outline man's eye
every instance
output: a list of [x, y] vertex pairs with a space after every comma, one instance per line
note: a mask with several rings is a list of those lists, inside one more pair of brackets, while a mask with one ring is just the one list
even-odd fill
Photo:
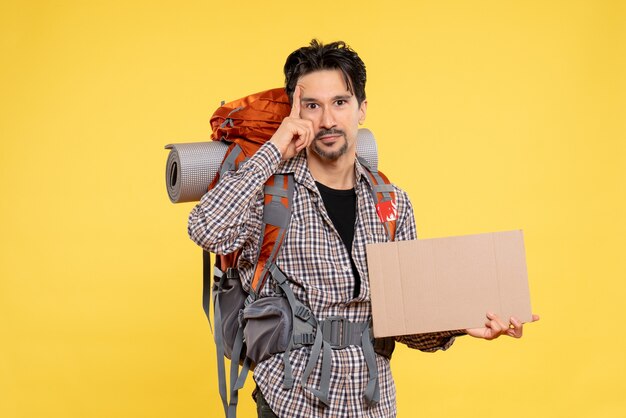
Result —
[[347, 102], [346, 100], [340, 99], [341, 100], [337, 100], [336, 103], [338, 106], [342, 106], [346, 104]]
[[307, 109], [316, 109], [318, 106], [318, 104], [314, 103], [308, 103], [306, 106]]

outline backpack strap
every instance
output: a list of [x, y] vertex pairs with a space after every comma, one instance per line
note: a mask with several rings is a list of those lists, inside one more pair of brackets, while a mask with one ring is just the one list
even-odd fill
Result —
[[238, 402], [238, 391], [242, 388], [244, 384], [251, 366], [251, 361], [247, 356], [242, 365], [241, 371], [239, 371], [239, 359], [242, 353], [245, 349], [243, 334], [243, 327], [240, 321], [234, 343], [230, 366], [230, 400], [226, 414], [226, 418], [236, 418], [236, 410]]
[[226, 172], [231, 171], [236, 171], [241, 163], [245, 162], [247, 159], [246, 155], [242, 147], [237, 143], [233, 143], [229, 145], [219, 169], [215, 176], [209, 185], [208, 190], [212, 189], [219, 181]]
[[[222, 323], [220, 311], [219, 300], [214, 293], [215, 300], [214, 303], [214, 312], [215, 332], [213, 332], [216, 347], [218, 379], [218, 389], [225, 413], [227, 415], [228, 405], [226, 394], [225, 367], [224, 354], [224, 345], [221, 332]], [[211, 266], [210, 253], [203, 250], [203, 279], [202, 302], [203, 308], [211, 329], [210, 308], [212, 281], [213, 276], [219, 287], [225, 275], [216, 265], [214, 271], [214, 277], [211, 273]]]
[[[214, 299], [214, 313], [215, 331], [213, 332], [216, 348], [216, 352], [218, 379], [218, 388], [226, 417], [228, 413], [228, 400], [226, 391], [225, 364], [224, 358], [225, 354], [222, 330], [222, 323], [219, 294], [226, 278], [226, 274], [217, 267], [217, 259], [214, 269], [214, 275], [211, 274], [210, 257], [210, 253], [203, 250], [203, 295], [202, 299], [203, 307], [210, 325], [211, 324], [210, 315], [210, 303], [211, 295]], [[215, 281], [215, 285], [213, 289], [213, 296], [211, 293], [211, 278], [213, 277]]]
[[242, 148], [238, 144], [234, 144], [229, 150], [221, 165], [219, 172], [219, 176], [222, 177], [225, 172], [230, 171], [235, 171], [238, 167], [242, 159], [240, 156], [243, 152]]
[[264, 196], [263, 224], [261, 229], [263, 238], [259, 245], [258, 259], [256, 265], [254, 274], [251, 285], [251, 292], [254, 298], [256, 299], [268, 277], [269, 269], [276, 259], [287, 232], [290, 222], [293, 203], [294, 185], [294, 176], [291, 174], [276, 174], [269, 178], [265, 185]]
[[385, 175], [377, 170], [371, 168], [365, 159], [357, 157], [361, 164], [366, 170], [368, 182], [371, 187], [372, 198], [375, 203], [378, 216], [380, 220], [384, 225], [390, 241], [394, 241], [395, 239], [397, 216], [397, 206], [395, 194], [395, 189], [391, 183]]

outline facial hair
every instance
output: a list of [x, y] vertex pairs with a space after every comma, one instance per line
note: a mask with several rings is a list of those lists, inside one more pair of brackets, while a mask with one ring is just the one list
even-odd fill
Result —
[[[346, 153], [348, 148], [348, 144], [345, 132], [339, 129], [321, 129], [316, 135], [311, 145], [311, 149], [318, 155], [324, 159], [334, 161]], [[323, 136], [332, 135], [339, 135], [343, 136], [343, 143], [340, 148], [334, 151], [330, 151], [326, 150], [324, 145], [320, 144], [320, 140]]]

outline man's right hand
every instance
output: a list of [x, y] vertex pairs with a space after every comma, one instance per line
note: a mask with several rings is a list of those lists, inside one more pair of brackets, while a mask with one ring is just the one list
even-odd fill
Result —
[[274, 143], [280, 151], [283, 160], [290, 159], [303, 149], [307, 147], [312, 141], [314, 137], [313, 123], [309, 120], [300, 118], [300, 110], [301, 90], [300, 86], [296, 86], [293, 97], [293, 102], [290, 115], [284, 119], [279, 127], [270, 140], [270, 142]]

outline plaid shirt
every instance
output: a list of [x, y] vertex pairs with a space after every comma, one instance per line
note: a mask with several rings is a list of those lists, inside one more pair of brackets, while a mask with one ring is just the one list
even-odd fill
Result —
[[[281, 164], [281, 155], [276, 146], [268, 142], [235, 172], [226, 173], [215, 188], [208, 192], [189, 215], [189, 236], [207, 251], [225, 255], [243, 247], [239, 262], [240, 276], [245, 289], [249, 290], [258, 251], [263, 205], [263, 185], [273, 173], [294, 173], [295, 189], [290, 227], [275, 264], [287, 275], [295, 296], [308, 306], [319, 320], [332, 316], [342, 316], [353, 322], [369, 321], [371, 317], [370, 292], [365, 247], [367, 243], [388, 241], [385, 229], [378, 217], [363, 167], [355, 161], [357, 209], [352, 255], [362, 281], [358, 298], [353, 297], [355, 282], [348, 252], [328, 215], [321, 197], [307, 166], [305, 151]], [[368, 409], [363, 396], [369, 375], [361, 347], [351, 346], [339, 350], [332, 350], [329, 407], [325, 406], [309, 392], [296, 383], [292, 389], [283, 388], [283, 370], [282, 355], [276, 355], [258, 364], [254, 371], [254, 378], [272, 410], [280, 417], [388, 417], [396, 415], [395, 390], [388, 359], [376, 354], [379, 377], [380, 403]], [[447, 349], [459, 333], [453, 331], [395, 337], [396, 340], [416, 349], [429, 352]], [[416, 238], [413, 209], [406, 193], [396, 187], [398, 214], [396, 240], [411, 240]], [[310, 348], [305, 347], [293, 350], [290, 355], [295, 382], [299, 382], [309, 356]], [[321, 372], [320, 360], [307, 382], [314, 387], [319, 387]], [[275, 295], [268, 281], [260, 293], [261, 297]]]

